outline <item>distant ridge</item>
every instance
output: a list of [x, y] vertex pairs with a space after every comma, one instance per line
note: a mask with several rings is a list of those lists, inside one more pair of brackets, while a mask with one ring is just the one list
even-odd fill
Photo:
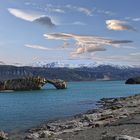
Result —
[[133, 77], [140, 76], [140, 67], [125, 66], [107, 65], [101, 65], [94, 67], [81, 66], [76, 68], [77, 67], [41, 67], [23, 66], [18, 66], [4, 65], [0, 65], [0, 80], [4, 80], [9, 79], [27, 77], [36, 76], [40, 76], [51, 79], [62, 79], [66, 81], [84, 81], [103, 80], [126, 80], [131, 77]]

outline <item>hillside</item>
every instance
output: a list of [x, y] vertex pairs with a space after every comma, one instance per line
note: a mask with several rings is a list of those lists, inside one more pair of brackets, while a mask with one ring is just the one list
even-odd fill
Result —
[[55, 78], [62, 79], [68, 81], [79, 81], [98, 80], [125, 80], [131, 77], [133, 77], [140, 76], [140, 68], [132, 67], [117, 67], [109, 65], [101, 65], [96, 67], [92, 67], [88, 68], [89, 67], [70, 68], [52, 68], [34, 67], [30, 67], [26, 66], [24, 67], [20, 67], [4, 65], [0, 65], [0, 80], [10, 79], [15, 78], [27, 77], [32, 76], [40, 76], [51, 79], [57, 79]]

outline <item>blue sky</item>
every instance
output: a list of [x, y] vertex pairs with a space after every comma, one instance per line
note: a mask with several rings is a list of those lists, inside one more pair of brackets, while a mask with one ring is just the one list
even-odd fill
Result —
[[139, 65], [140, 55], [140, 7], [139, 9], [140, 1], [138, 0], [87, 0], [41, 0], [1, 0], [0, 9], [0, 33], [0, 63], [11, 64], [17, 64], [26, 65], [31, 64], [35, 62], [42, 61], [48, 62], [58, 61], [66, 63], [80, 63], [84, 64], [97, 62], [98, 63], [106, 63], [134, 65]]

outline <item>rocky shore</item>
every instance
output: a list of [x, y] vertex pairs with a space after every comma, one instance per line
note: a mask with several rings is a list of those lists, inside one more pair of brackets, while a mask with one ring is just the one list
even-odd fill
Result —
[[[140, 136], [140, 94], [134, 96], [115, 98], [104, 98], [97, 102], [98, 109], [91, 110], [86, 113], [77, 115], [73, 117], [66, 119], [49, 122], [40, 126], [31, 129], [26, 132], [24, 136], [21, 137], [17, 136], [18, 138], [17, 139], [30, 140], [139, 140]], [[11, 135], [10, 140], [16, 140], [16, 138], [16, 136], [12, 137]]]

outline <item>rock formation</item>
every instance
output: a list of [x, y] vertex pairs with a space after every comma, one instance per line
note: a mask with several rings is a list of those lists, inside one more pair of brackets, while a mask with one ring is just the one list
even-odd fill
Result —
[[28, 78], [12, 79], [13, 80], [0, 81], [0, 91], [9, 90], [18, 91], [33, 90], [39, 90], [47, 83], [49, 83], [53, 85], [58, 89], [66, 89], [67, 85], [66, 87], [66, 82], [62, 80], [57, 79], [55, 80], [50, 80], [40, 77], [28, 77]]
[[140, 84], [140, 77], [136, 77], [132, 78], [130, 78], [124, 83], [127, 84]]
[[55, 80], [57, 79], [53, 80], [47, 80], [47, 83], [53, 84], [57, 89], [66, 89], [67, 87], [66, 82], [60, 79]]

